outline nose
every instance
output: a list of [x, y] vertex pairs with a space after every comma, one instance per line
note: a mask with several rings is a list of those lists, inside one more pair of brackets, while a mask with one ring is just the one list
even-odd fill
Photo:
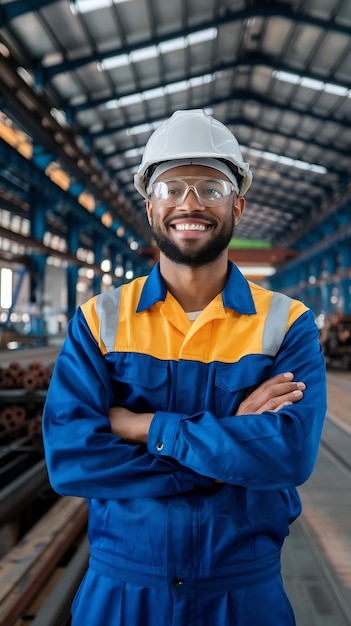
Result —
[[195, 186], [189, 186], [185, 194], [182, 204], [177, 207], [178, 208], [186, 209], [188, 211], [193, 211], [204, 210], [205, 206], [201, 202], [199, 198]]

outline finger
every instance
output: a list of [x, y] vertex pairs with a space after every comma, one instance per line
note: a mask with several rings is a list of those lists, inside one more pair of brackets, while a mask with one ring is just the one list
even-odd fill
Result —
[[275, 385], [275, 395], [267, 398], [266, 394], [261, 392], [255, 399], [253, 394], [250, 396], [241, 403], [236, 414], [238, 415], [247, 414], [259, 414], [266, 410], [277, 411], [279, 407], [285, 403], [293, 403], [299, 401], [303, 396], [303, 392], [306, 386], [302, 383], [298, 383], [301, 388], [296, 388], [296, 383], [294, 383], [294, 387], [290, 388], [284, 393], [278, 393], [276, 389], [280, 387]]
[[277, 411], [279, 406], [286, 404], [292, 404], [302, 399], [303, 395], [303, 391], [298, 389], [279, 397], [275, 397], [270, 399], [263, 407], [265, 407], [264, 410], [270, 410]]
[[285, 372], [280, 374], [279, 374], [264, 381], [258, 388], [262, 388], [265, 389], [271, 387], [272, 385], [293, 381], [295, 375], [291, 372]]
[[273, 384], [270, 386], [265, 388], [261, 385], [244, 400], [244, 403], [254, 407], [259, 407], [270, 400], [280, 398], [296, 391], [304, 391], [306, 387], [304, 383], [299, 381], [294, 382], [282, 382]]

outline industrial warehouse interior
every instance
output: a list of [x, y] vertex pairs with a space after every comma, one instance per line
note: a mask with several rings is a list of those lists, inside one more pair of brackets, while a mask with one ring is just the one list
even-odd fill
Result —
[[294, 523], [283, 550], [283, 577], [298, 626], [351, 626], [351, 467], [350, 462], [351, 414], [351, 0], [0, 0], [0, 533], [0, 626], [69, 626], [70, 607], [88, 563], [87, 508], [84, 498], [57, 495], [48, 481], [42, 438], [42, 414], [54, 366], [75, 311], [90, 299], [150, 274], [160, 257], [147, 217], [144, 200], [133, 183], [148, 139], [175, 111], [201, 109], [233, 131], [253, 175], [244, 212], [229, 245], [229, 257], [249, 281], [302, 302], [314, 313], [327, 369], [328, 409], [316, 466], [310, 480], [298, 488], [303, 504], [303, 515]]

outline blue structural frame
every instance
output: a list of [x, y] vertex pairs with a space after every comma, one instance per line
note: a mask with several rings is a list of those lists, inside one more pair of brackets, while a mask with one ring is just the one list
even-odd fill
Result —
[[301, 299], [317, 314], [323, 314], [328, 315], [340, 310], [347, 314], [351, 313], [351, 206], [350, 202], [344, 202], [328, 221], [324, 222], [321, 232], [322, 239], [317, 243], [305, 248], [298, 257], [279, 270], [269, 281], [271, 288], [283, 291], [294, 297]]
[[[141, 256], [131, 250], [126, 239], [130, 234], [127, 230], [123, 238], [116, 237], [116, 230], [120, 224], [115, 219], [109, 229], [101, 223], [101, 216], [107, 209], [99, 203], [94, 214], [88, 212], [78, 201], [78, 197], [85, 188], [79, 181], [74, 182], [67, 191], [60, 188], [45, 174], [45, 168], [54, 159], [53, 155], [43, 153], [40, 149], [36, 150], [33, 159], [27, 159], [0, 138], [0, 167], [12, 172], [23, 184], [11, 190], [15, 196], [30, 207], [28, 215], [30, 222], [30, 238], [42, 245], [48, 227], [47, 220], [48, 212], [58, 207], [64, 208], [65, 215], [62, 219], [68, 227], [66, 239], [68, 253], [73, 260], [80, 244], [80, 237], [86, 230], [89, 234], [93, 228], [93, 251], [95, 259], [94, 267], [100, 266], [102, 260], [103, 248], [107, 250], [111, 263], [112, 284], [117, 286], [121, 282], [114, 274], [118, 254], [123, 256], [124, 261], [133, 267], [134, 276], [139, 276], [147, 273], [151, 270]], [[50, 249], [43, 245], [45, 252], [30, 253], [30, 263], [23, 273], [30, 272], [30, 301], [37, 304], [40, 312], [39, 291], [44, 283], [47, 257], [50, 253]], [[76, 307], [76, 286], [80, 261], [76, 259], [74, 263], [68, 263], [67, 271], [67, 316], [72, 317]], [[95, 294], [101, 290], [101, 273], [97, 272], [94, 277], [92, 287]], [[42, 318], [39, 312], [32, 331], [39, 334], [44, 331]], [[15, 307], [21, 285], [19, 284], [14, 293], [13, 307]], [[3, 185], [12, 185], [11, 181], [4, 179]], [[59, 254], [53, 250], [53, 254]]]

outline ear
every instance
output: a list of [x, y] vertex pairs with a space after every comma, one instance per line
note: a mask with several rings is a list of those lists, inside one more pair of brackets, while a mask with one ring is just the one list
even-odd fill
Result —
[[233, 206], [234, 218], [235, 224], [239, 223], [240, 219], [245, 207], [245, 201], [244, 197], [237, 197], [235, 201]]
[[152, 223], [152, 204], [150, 200], [146, 200], [146, 209], [148, 221], [151, 227]]

